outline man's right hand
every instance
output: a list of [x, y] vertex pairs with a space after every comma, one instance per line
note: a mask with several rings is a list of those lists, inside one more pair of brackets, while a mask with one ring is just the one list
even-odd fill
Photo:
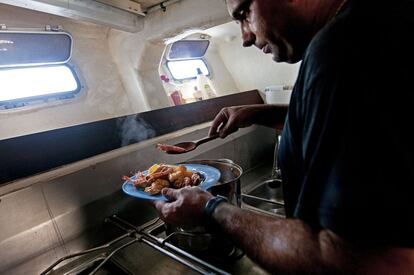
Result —
[[221, 138], [224, 138], [232, 133], [237, 131], [240, 128], [248, 127], [254, 124], [261, 125], [277, 129], [282, 129], [286, 116], [288, 105], [283, 105], [255, 104], [257, 105], [250, 105], [227, 107], [223, 108], [216, 116], [214, 119], [209, 132], [209, 136], [218, 133]]
[[254, 105], [250, 106], [241, 106], [225, 107], [218, 113], [214, 119], [209, 132], [210, 136], [216, 133], [219, 133], [220, 138], [224, 138], [232, 133], [237, 131], [239, 128], [250, 127], [253, 123], [253, 113], [255, 113], [256, 109]]

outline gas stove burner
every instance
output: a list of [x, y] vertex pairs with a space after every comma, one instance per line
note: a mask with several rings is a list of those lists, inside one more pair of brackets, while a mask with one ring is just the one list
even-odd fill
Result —
[[188, 228], [184, 229], [167, 224], [164, 224], [163, 229], [167, 235], [166, 239], [176, 246], [189, 252], [203, 259], [217, 263], [224, 261], [226, 262], [240, 259], [244, 254], [240, 249], [236, 247], [232, 241], [226, 236], [222, 234], [219, 230], [210, 228], [208, 231], [203, 227]]
[[[128, 247], [138, 243], [143, 243], [151, 247], [187, 267], [201, 274], [219, 274], [228, 275], [231, 274], [218, 267], [212, 264], [206, 260], [202, 259], [175, 245], [171, 241], [173, 238], [174, 234], [166, 235], [165, 224], [158, 218], [151, 221], [141, 226], [137, 227], [115, 215], [104, 220], [106, 222], [114, 225], [126, 233], [117, 238], [101, 246], [90, 249], [63, 257], [58, 260], [41, 273], [41, 275], [60, 274], [97, 274], [98, 271], [107, 272], [110, 274], [134, 274], [121, 266], [113, 258], [113, 256]], [[235, 253], [238, 250], [234, 249], [228, 255], [236, 255], [243, 256], [241, 252]]]
[[[220, 234], [202, 234], [190, 233], [183, 232], [183, 235], [177, 234], [170, 235], [170, 242], [176, 246], [188, 252], [209, 262], [212, 262], [219, 265], [223, 263], [227, 263], [230, 261], [236, 261], [243, 257], [244, 253], [242, 250], [235, 246], [233, 242]], [[165, 226], [166, 232], [168, 232], [168, 226]]]

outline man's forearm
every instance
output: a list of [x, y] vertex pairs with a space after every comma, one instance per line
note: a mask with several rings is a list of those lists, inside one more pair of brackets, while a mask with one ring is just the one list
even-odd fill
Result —
[[259, 104], [257, 105], [250, 105], [251, 107], [256, 109], [256, 111], [252, 112], [252, 123], [269, 127], [282, 130], [285, 121], [288, 109], [288, 105], [273, 105]]
[[213, 215], [214, 219], [220, 226], [246, 253], [250, 257], [268, 270], [274, 272], [278, 272], [300, 274], [313, 274], [328, 273], [337, 269], [338, 266], [342, 266], [344, 247], [341, 243], [331, 238], [326, 232], [316, 233], [312, 232], [309, 226], [299, 220], [275, 218], [257, 214], [250, 211], [240, 209], [228, 204], [222, 204], [218, 206]]

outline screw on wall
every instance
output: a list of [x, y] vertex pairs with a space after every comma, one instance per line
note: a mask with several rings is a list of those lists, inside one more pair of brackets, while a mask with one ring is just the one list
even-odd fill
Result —
[[161, 4], [160, 2], [160, 7], [164, 13], [165, 11], [166, 13], [166, 5], [165, 7], [163, 2]]

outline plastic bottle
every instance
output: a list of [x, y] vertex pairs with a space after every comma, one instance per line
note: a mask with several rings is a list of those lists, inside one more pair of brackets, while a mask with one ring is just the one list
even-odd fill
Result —
[[184, 101], [180, 92], [172, 83], [171, 85], [169, 78], [165, 75], [161, 75], [160, 77], [163, 82], [163, 85], [167, 92], [168, 97], [170, 101], [173, 105], [180, 105], [184, 103]]
[[216, 92], [214, 91], [210, 85], [211, 84], [205, 84], [204, 87], [204, 89], [208, 97], [209, 98], [213, 98], [217, 96]]
[[197, 68], [197, 81], [196, 79], [197, 85], [197, 89], [201, 92], [203, 99], [207, 99], [212, 98], [217, 96], [217, 94], [211, 82], [208, 77], [203, 74], [200, 68]]
[[194, 86], [194, 91], [193, 95], [196, 100], [196, 101], [200, 101], [204, 99], [201, 91], [199, 90], [197, 86]]

